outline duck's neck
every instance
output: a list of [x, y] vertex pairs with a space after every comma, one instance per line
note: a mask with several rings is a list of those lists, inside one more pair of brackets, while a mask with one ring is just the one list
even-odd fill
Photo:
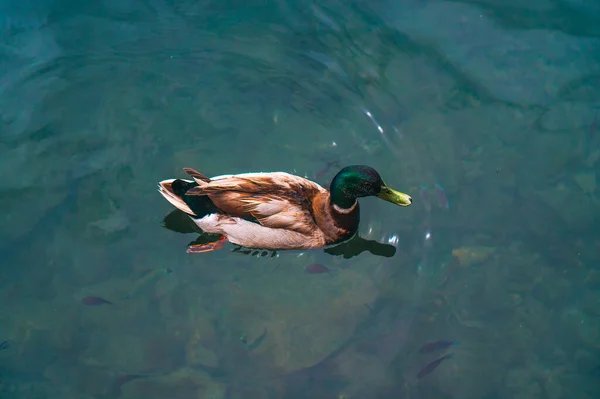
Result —
[[339, 212], [346, 213], [343, 211], [351, 211], [355, 206], [357, 202], [357, 198], [346, 195], [344, 193], [340, 193], [335, 191], [331, 191], [331, 204], [335, 206]]
[[[334, 224], [338, 229], [342, 229], [344, 232], [343, 236], [345, 237], [353, 234], [357, 231], [360, 220], [360, 215], [359, 204], [356, 198], [350, 199], [342, 197], [341, 201], [336, 202], [332, 193], [329, 203], [329, 213]], [[341, 197], [337, 197], [338, 201]]]
[[352, 190], [345, 182], [342, 176], [336, 176], [333, 180], [330, 186], [330, 202], [343, 212], [344, 210], [351, 211], [357, 202], [357, 196], [353, 194]]

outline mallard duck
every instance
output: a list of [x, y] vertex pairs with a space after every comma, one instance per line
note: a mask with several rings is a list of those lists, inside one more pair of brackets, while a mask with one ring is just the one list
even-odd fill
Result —
[[189, 246], [188, 252], [195, 253], [220, 249], [226, 241], [247, 248], [273, 250], [312, 249], [340, 243], [353, 237], [358, 230], [360, 215], [358, 197], [374, 196], [400, 206], [409, 206], [413, 199], [408, 195], [392, 189], [385, 185], [378, 172], [369, 166], [353, 165], [342, 168], [332, 180], [329, 191], [318, 184], [305, 178], [282, 172], [264, 173], [250, 173], [217, 176], [210, 178], [190, 168], [183, 169], [193, 180], [171, 179], [160, 181], [158, 190], [174, 206], [188, 215], [202, 231], [218, 235], [218, 240], [205, 244]]

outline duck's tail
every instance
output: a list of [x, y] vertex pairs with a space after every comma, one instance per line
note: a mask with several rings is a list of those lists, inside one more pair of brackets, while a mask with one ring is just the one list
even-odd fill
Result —
[[[191, 216], [198, 216], [184, 200], [185, 192], [190, 188], [197, 186], [196, 182], [178, 179], [167, 179], [158, 183], [158, 190], [163, 196], [169, 202], [178, 209]], [[186, 185], [190, 185], [185, 191], [181, 192], [181, 188]]]
[[191, 189], [210, 182], [209, 178], [192, 169], [186, 168], [184, 170], [195, 180], [175, 179], [169, 179], [159, 182], [158, 189], [161, 194], [175, 207], [185, 213], [194, 218], [202, 218], [208, 214], [220, 212], [208, 196], [190, 195], [185, 194]]

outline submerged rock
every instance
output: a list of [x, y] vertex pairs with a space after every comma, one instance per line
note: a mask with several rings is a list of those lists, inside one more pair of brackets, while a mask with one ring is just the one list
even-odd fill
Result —
[[452, 255], [456, 257], [460, 263], [460, 267], [469, 267], [480, 264], [484, 262], [495, 252], [495, 248], [491, 247], [479, 246], [468, 246], [462, 247], [452, 250]]

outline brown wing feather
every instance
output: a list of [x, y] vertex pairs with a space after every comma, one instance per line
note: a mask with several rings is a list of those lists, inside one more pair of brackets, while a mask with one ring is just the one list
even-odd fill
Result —
[[208, 177], [197, 171], [191, 168], [183, 168], [184, 171], [191, 177], [196, 181], [208, 182], [212, 181]]
[[266, 227], [287, 229], [307, 234], [313, 233], [316, 227], [313, 215], [312, 199], [319, 194], [327, 194], [326, 190], [311, 181], [292, 175], [280, 173], [268, 174], [270, 175], [246, 177], [234, 176], [211, 181], [189, 190], [186, 194], [191, 195], [207, 195], [218, 208], [229, 215], [244, 218], [254, 217], [261, 225]]

